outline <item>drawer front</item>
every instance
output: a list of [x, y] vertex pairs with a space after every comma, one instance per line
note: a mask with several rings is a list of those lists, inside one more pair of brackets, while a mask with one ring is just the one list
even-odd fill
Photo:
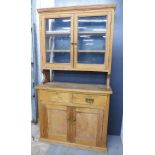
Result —
[[44, 90], [40, 90], [38, 94], [38, 96], [39, 100], [46, 101], [56, 102], [61, 103], [71, 103], [72, 101], [71, 102], [72, 96], [72, 94], [68, 93], [60, 92], [50, 91]]
[[87, 94], [73, 94], [73, 103], [78, 104], [94, 105], [98, 106], [102, 105], [101, 106], [106, 104], [107, 100], [107, 96], [95, 95], [91, 94], [93, 95]]

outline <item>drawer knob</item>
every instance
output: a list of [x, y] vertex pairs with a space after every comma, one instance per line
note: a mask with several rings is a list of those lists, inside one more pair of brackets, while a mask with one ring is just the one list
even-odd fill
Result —
[[93, 104], [94, 103], [94, 99], [88, 98], [87, 98], [84, 100], [88, 103]]

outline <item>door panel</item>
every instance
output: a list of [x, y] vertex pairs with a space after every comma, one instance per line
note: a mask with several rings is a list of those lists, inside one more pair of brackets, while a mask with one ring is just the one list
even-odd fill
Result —
[[66, 109], [62, 110], [58, 109], [53, 109], [47, 108], [48, 120], [48, 137], [54, 139], [60, 139], [67, 140], [67, 114]]
[[40, 128], [41, 138], [45, 138], [50, 140], [55, 140], [80, 144], [84, 145], [95, 146], [101, 147], [107, 145], [105, 144], [106, 138], [105, 140], [106, 130], [106, 119], [104, 119], [104, 113], [103, 109], [86, 108], [82, 107], [82, 108], [77, 107], [50, 105], [41, 102], [40, 107], [40, 111], [39, 113], [41, 117], [40, 118]]
[[102, 70], [100, 71], [107, 69], [109, 47], [109, 43], [110, 27], [111, 17], [109, 12], [99, 12], [95, 13], [80, 13], [75, 15], [75, 28], [76, 30], [74, 36], [74, 41], [75, 47], [74, 45], [75, 68], [79, 68], [78, 69], [82, 68], [96, 70]]
[[42, 36], [41, 35], [42, 41], [42, 59], [43, 67], [46, 68], [51, 67], [56, 68], [63, 67], [61, 68], [69, 67], [73, 67], [73, 23], [73, 15], [71, 14], [65, 15], [44, 15], [42, 18]]
[[76, 142], [79, 143], [87, 144], [90, 143], [90, 144], [95, 145], [96, 143], [97, 127], [97, 115], [95, 114], [83, 113], [77, 112], [76, 117]]
[[46, 138], [54, 140], [67, 141], [68, 139], [68, 122], [68, 116], [67, 107], [65, 106], [58, 106], [45, 104], [41, 104], [44, 106], [44, 111], [45, 109], [44, 115], [42, 115], [42, 117], [43, 121], [46, 120], [46, 122], [42, 122], [42, 130], [45, 131], [46, 131], [46, 137], [44, 134], [43, 137]]
[[47, 110], [46, 105], [40, 102], [39, 103], [39, 117], [40, 131], [40, 137], [43, 138], [48, 138], [48, 134], [47, 127], [48, 123], [47, 122]]
[[74, 135], [74, 139], [75, 143], [77, 143], [85, 145], [96, 146], [98, 145], [99, 137], [99, 132], [102, 132], [102, 126], [100, 130], [99, 128], [99, 124], [103, 125], [102, 124], [102, 121], [99, 120], [100, 116], [99, 118], [100, 111], [99, 109], [83, 108], [75, 108], [75, 114], [73, 115], [74, 119], [73, 117]]

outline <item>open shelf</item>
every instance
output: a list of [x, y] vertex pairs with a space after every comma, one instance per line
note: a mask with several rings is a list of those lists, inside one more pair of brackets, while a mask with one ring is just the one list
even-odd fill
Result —
[[46, 50], [46, 52], [70, 52], [70, 50]]
[[90, 52], [103, 53], [106, 51], [104, 50], [79, 50], [77, 51], [82, 53], [83, 52]]
[[106, 33], [106, 30], [102, 31], [79, 31], [78, 34], [96, 34], [103, 35], [103, 33]]
[[[100, 53], [104, 53], [106, 51], [104, 50], [79, 50], [77, 51], [82, 53], [83, 52], [89, 52]], [[46, 50], [46, 52], [70, 52], [70, 50]]]
[[[89, 52], [100, 53], [104, 53], [106, 51], [104, 50], [79, 50], [77, 51], [82, 53], [83, 52]], [[46, 52], [70, 52], [70, 50], [46, 50]]]
[[64, 31], [60, 30], [58, 31], [46, 31], [46, 35], [65, 35], [70, 34], [70, 31]]

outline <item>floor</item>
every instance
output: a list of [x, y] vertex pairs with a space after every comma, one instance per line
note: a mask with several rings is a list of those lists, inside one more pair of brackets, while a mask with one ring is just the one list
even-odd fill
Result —
[[113, 136], [109, 135], [108, 138], [108, 152], [106, 153], [100, 153], [95, 151], [91, 151], [79, 149], [68, 147], [67, 147], [60, 145], [56, 145], [39, 142], [39, 130], [38, 125], [36, 125], [32, 124], [32, 130], [31, 128], [32, 136], [32, 142], [31, 147], [32, 145], [32, 151], [31, 155], [123, 155], [123, 151], [122, 142], [120, 136]]

